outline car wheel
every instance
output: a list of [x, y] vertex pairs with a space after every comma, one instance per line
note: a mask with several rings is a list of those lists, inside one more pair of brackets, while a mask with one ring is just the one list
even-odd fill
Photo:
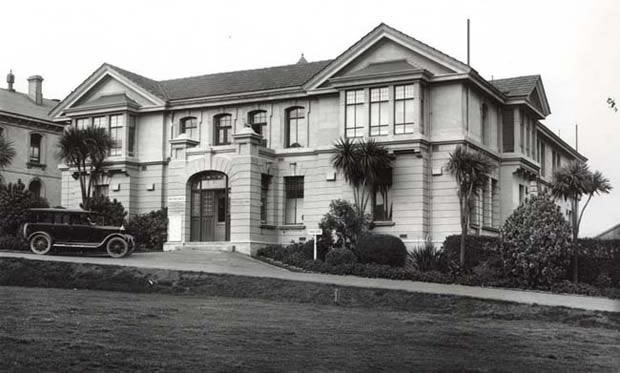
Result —
[[129, 252], [129, 245], [126, 240], [120, 237], [114, 237], [107, 241], [106, 250], [109, 256], [115, 258], [120, 258], [126, 256]]
[[34, 253], [38, 255], [46, 255], [51, 251], [52, 245], [51, 238], [47, 235], [42, 233], [38, 233], [31, 237], [29, 242], [30, 250]]

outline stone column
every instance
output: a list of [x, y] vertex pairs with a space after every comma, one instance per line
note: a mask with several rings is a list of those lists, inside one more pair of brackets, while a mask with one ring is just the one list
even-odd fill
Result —
[[240, 131], [233, 135], [233, 142], [237, 149], [236, 155], [232, 157], [231, 173], [229, 177], [229, 185], [231, 189], [230, 198], [230, 240], [237, 251], [253, 256], [258, 248], [258, 239], [260, 235], [260, 209], [261, 175], [259, 152], [260, 144], [262, 137], [248, 127], [244, 127]]

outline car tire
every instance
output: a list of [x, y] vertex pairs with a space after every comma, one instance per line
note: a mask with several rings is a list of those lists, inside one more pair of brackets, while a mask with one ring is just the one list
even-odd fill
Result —
[[113, 258], [121, 258], [126, 256], [130, 254], [130, 250], [129, 243], [124, 239], [120, 237], [112, 237], [107, 241], [106, 246], [106, 250], [109, 256]]
[[42, 233], [37, 233], [30, 238], [29, 243], [29, 247], [31, 251], [35, 254], [40, 255], [44, 255], [48, 254], [51, 250], [52, 246], [52, 242], [50, 237], [46, 234]]

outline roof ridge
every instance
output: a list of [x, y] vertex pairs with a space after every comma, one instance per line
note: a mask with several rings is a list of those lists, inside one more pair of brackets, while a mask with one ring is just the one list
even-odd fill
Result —
[[297, 66], [295, 67], [311, 65], [334, 61], [331, 59], [308, 62], [301, 64], [296, 63], [283, 65], [274, 66], [258, 68], [239, 70], [228, 71], [213, 73], [190, 76], [186, 77], [169, 79], [157, 81], [159, 83], [165, 83], [173, 81], [178, 81], [188, 79], [193, 79], [211, 76], [237, 73], [262, 71], [279, 68]]
[[[168, 96], [163, 88], [157, 80], [152, 79], [140, 74], [124, 69], [112, 64], [105, 62], [104, 64], [118, 71], [122, 74], [127, 75], [133, 75], [138, 78], [143, 79], [154, 85], [159, 89], [159, 93], [167, 100]], [[129, 76], [126, 76], [131, 80], [140, 85], [140, 82], [137, 82]], [[148, 91], [150, 90], [146, 87], [142, 87]]]
[[524, 78], [537, 77], [541, 78], [542, 77], [541, 74], [531, 74], [527, 75], [522, 75], [509, 77], [496, 79], [489, 80], [489, 82], [492, 82], [502, 80], [515, 79]]

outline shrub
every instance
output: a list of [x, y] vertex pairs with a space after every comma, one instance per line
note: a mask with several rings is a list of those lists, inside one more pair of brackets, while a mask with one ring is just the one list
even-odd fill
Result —
[[[620, 286], [620, 240], [578, 239], [579, 249], [578, 272], [580, 281], [598, 286], [605, 285], [608, 279], [610, 286]], [[572, 266], [570, 266], [567, 278], [572, 278]]]
[[357, 259], [355, 255], [351, 250], [344, 248], [334, 248], [327, 253], [325, 259], [325, 263], [330, 265], [335, 266], [346, 264], [353, 264], [357, 262]]
[[27, 209], [38, 207], [50, 207], [45, 199], [34, 196], [30, 191], [26, 189], [24, 184], [20, 180], [16, 183], [0, 184], [0, 230], [3, 235], [8, 235], [15, 236], [20, 226], [26, 222], [28, 218]]
[[408, 252], [409, 260], [412, 266], [416, 269], [423, 272], [432, 271], [440, 271], [446, 269], [445, 257], [442, 250], [437, 250], [431, 241], [426, 241], [424, 247]]
[[[327, 253], [330, 250], [331, 238], [325, 239], [324, 240], [322, 236], [318, 241], [317, 246], [317, 259], [324, 261]], [[306, 259], [314, 259], [314, 240], [311, 240], [304, 242], [302, 248], [303, 254]]]
[[161, 251], [165, 242], [167, 241], [167, 231], [168, 225], [167, 210], [165, 207], [164, 209], [152, 211], [146, 214], [138, 215], [131, 218], [127, 224], [126, 229], [128, 233], [134, 236], [136, 242], [136, 246], [142, 249], [157, 250]]
[[[465, 264], [466, 269], [475, 267], [481, 263], [488, 260], [493, 257], [500, 257], [499, 248], [500, 242], [498, 237], [488, 236], [479, 236], [467, 235], [465, 242], [465, 249], [466, 253], [465, 258], [466, 259]], [[449, 263], [452, 268], [456, 268], [460, 267], [459, 261], [460, 249], [460, 241], [461, 235], [452, 235], [445, 238], [443, 245], [443, 251], [445, 256], [445, 260]]]
[[22, 237], [8, 236], [2, 236], [0, 239], [0, 251], [24, 251], [28, 250], [28, 246], [26, 241]]
[[407, 250], [404, 244], [400, 238], [394, 236], [383, 234], [366, 234], [361, 236], [355, 250], [357, 256], [360, 263], [373, 263], [383, 265], [388, 265], [396, 267], [403, 267], [407, 259]]
[[99, 217], [103, 217], [105, 225], [116, 226], [120, 226], [124, 224], [127, 213], [121, 202], [116, 199], [112, 200], [107, 196], [98, 195], [90, 198], [89, 205], [90, 211], [98, 213]]
[[552, 292], [559, 293], [577, 294], [591, 296], [599, 296], [602, 294], [601, 290], [594, 286], [589, 284], [581, 283], [575, 283], [567, 280], [563, 280], [556, 283], [552, 285], [550, 289]]
[[[352, 204], [345, 200], [340, 199], [331, 201], [328, 212], [324, 216], [318, 226], [323, 230], [322, 239], [327, 240], [330, 247], [346, 247], [350, 248], [354, 246], [360, 235], [367, 231], [370, 219], [368, 215], [361, 216], [357, 214]], [[332, 235], [338, 237], [332, 241]]]
[[565, 278], [566, 269], [570, 263], [570, 257], [572, 253], [570, 240], [571, 234], [570, 228], [560, 210], [548, 194], [544, 193], [538, 196], [534, 196], [518, 207], [506, 221], [503, 228], [503, 238], [501, 250], [505, 274], [515, 280], [522, 286], [531, 288], [540, 286], [545, 287], [551, 286], [555, 281]]

